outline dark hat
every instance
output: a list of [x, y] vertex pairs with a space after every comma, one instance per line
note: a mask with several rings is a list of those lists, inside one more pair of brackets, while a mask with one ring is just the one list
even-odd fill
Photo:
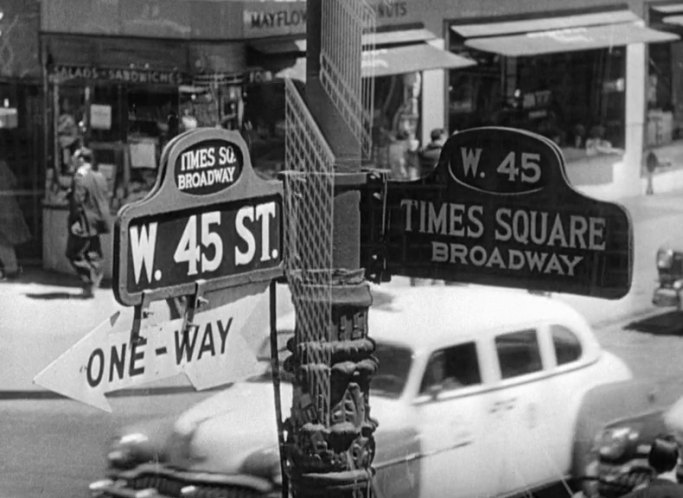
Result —
[[440, 128], [435, 128], [437, 129], [432, 129], [430, 133], [430, 139], [433, 141], [440, 140], [438, 139], [442, 138], [445, 133], [444, 129]]
[[673, 435], [663, 434], [656, 436], [652, 444], [648, 457], [648, 462], [653, 469], [659, 474], [673, 469], [677, 465], [679, 454], [677, 443]]

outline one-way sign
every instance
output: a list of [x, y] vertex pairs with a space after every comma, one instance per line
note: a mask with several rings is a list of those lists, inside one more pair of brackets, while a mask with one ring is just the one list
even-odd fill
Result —
[[257, 360], [255, 342], [265, 337], [268, 326], [268, 293], [265, 289], [266, 284], [255, 284], [251, 289], [261, 286], [260, 291], [244, 296], [233, 302], [195, 315], [192, 326], [183, 328], [183, 319], [178, 319], [144, 327], [140, 333], [145, 339], [141, 342], [130, 342], [130, 331], [114, 331], [121, 312], [115, 313], [36, 375], [34, 382], [43, 387], [94, 407], [112, 412], [104, 394], [168, 378], [183, 372], [195, 388], [201, 390], [242, 379], [263, 372], [262, 363]]

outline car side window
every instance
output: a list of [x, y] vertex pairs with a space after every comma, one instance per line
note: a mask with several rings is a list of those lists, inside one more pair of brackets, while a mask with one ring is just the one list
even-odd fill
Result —
[[527, 329], [510, 333], [500, 335], [495, 338], [495, 344], [501, 372], [502, 379], [506, 379], [542, 370], [543, 368], [537, 334], [535, 329]]
[[482, 383], [476, 344], [472, 341], [436, 351], [430, 356], [420, 389], [421, 394], [437, 391], [446, 391]]
[[552, 340], [557, 362], [557, 365], [562, 365], [576, 360], [580, 358], [582, 353], [581, 343], [575, 333], [566, 327], [561, 325], [554, 324], [550, 327]]

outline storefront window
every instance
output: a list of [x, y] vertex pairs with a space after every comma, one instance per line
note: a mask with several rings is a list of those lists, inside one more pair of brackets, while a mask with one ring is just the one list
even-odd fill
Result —
[[246, 85], [244, 96], [244, 118], [242, 134], [247, 142], [255, 172], [267, 178], [272, 178], [284, 168], [285, 144], [285, 92], [284, 79], [274, 79], [269, 81], [256, 82]]
[[413, 72], [375, 78], [373, 129], [373, 148], [372, 161], [380, 168], [389, 170], [393, 179], [403, 180], [408, 179], [415, 179], [420, 176], [418, 152], [421, 145], [417, 138], [420, 134], [421, 128], [420, 110], [422, 95], [422, 76], [420, 72]]
[[625, 48], [616, 48], [512, 58], [470, 50], [462, 54], [477, 60], [477, 65], [470, 68], [451, 70], [449, 82], [449, 124], [451, 132], [475, 126], [492, 125], [507, 126], [529, 130], [550, 138], [563, 148], [570, 150], [568, 158], [602, 153], [619, 152], [625, 141]]
[[681, 137], [681, 128], [683, 124], [683, 108], [673, 104], [682, 100], [683, 94], [680, 85], [683, 81], [682, 75], [677, 63], [677, 56], [683, 55], [683, 41], [669, 44], [654, 44], [649, 46], [649, 68], [647, 86], [646, 145], [650, 147], [665, 145]]
[[49, 203], [64, 204], [70, 187], [73, 168], [73, 153], [83, 144], [86, 125], [86, 103], [88, 99], [88, 88], [82, 85], [53, 83], [50, 87], [49, 100], [51, 104], [51, 129], [47, 135], [51, 146], [52, 157], [46, 175], [46, 199]]

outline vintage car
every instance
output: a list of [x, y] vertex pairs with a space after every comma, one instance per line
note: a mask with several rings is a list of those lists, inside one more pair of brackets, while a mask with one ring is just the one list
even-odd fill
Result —
[[675, 306], [680, 311], [682, 306], [681, 299], [681, 293], [683, 290], [683, 248], [677, 245], [665, 244], [658, 249], [656, 256], [656, 263], [658, 275], [658, 284], [654, 291], [652, 301], [654, 305], [665, 307]]
[[[623, 491], [648, 475], [638, 453], [657, 430], [662, 415], [648, 385], [634, 381], [626, 363], [601, 347], [586, 320], [576, 311], [557, 299], [519, 291], [461, 285], [408, 287], [386, 293], [382, 288], [373, 288], [373, 304], [369, 313], [369, 329], [380, 364], [371, 384], [370, 404], [373, 417], [380, 421], [375, 435], [377, 451], [374, 461], [376, 495], [381, 497], [502, 496], [524, 494], [557, 485], [567, 493], [582, 489], [586, 496], [598, 496], [598, 492]], [[92, 496], [115, 497], [214, 497], [281, 496], [281, 476], [275, 415], [273, 384], [265, 366], [263, 375], [250, 381], [235, 383], [172, 419], [151, 421], [125, 428], [114, 440], [108, 454], [108, 477], [91, 484]], [[290, 315], [278, 321], [282, 340], [292, 335], [294, 318]], [[283, 383], [281, 390], [285, 415], [290, 411], [292, 395], [291, 384]], [[264, 347], [264, 364], [268, 366], [269, 350]]]

